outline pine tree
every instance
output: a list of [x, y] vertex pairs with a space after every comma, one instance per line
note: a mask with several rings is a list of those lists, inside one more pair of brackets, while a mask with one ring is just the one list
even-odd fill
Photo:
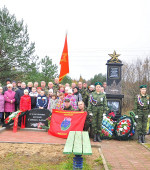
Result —
[[51, 81], [54, 81], [54, 78], [58, 76], [57, 72], [58, 66], [57, 65], [52, 63], [52, 58], [51, 60], [48, 56], [44, 56], [46, 57], [42, 59], [40, 63], [41, 65], [42, 70], [42, 74], [43, 80], [47, 82], [47, 83]]
[[38, 58], [38, 57], [33, 55], [35, 50], [35, 44], [33, 43], [29, 43], [29, 36], [27, 28], [28, 27], [23, 25], [23, 20], [19, 21], [18, 22], [15, 16], [16, 15], [11, 15], [6, 7], [0, 9], [0, 82], [4, 81], [7, 77], [15, 78], [16, 77], [20, 77], [21, 79], [20, 75], [25, 74], [31, 71], [31, 66], [33, 66], [33, 62], [35, 64]]

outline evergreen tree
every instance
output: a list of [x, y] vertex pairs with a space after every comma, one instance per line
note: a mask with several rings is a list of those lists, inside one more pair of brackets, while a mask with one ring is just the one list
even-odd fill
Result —
[[6, 7], [0, 9], [0, 74], [0, 81], [4, 81], [7, 77], [15, 78], [18, 77], [21, 79], [22, 77], [19, 76], [24, 75], [31, 71], [31, 66], [37, 62], [38, 57], [33, 55], [35, 48], [35, 44], [33, 43], [29, 43], [29, 36], [27, 28], [28, 27], [23, 25], [23, 20], [19, 21], [18, 22], [15, 16], [16, 15], [11, 15]]
[[104, 75], [101, 73], [94, 75], [94, 78], [91, 78], [88, 82], [88, 84], [93, 84], [93, 85], [97, 82], [101, 82], [102, 83], [106, 81], [106, 75]]
[[46, 80], [46, 84], [47, 83], [51, 81], [54, 81], [54, 78], [58, 76], [57, 71], [58, 73], [58, 66], [56, 64], [52, 64], [52, 58], [51, 60], [48, 56], [44, 56], [46, 57], [42, 59], [40, 63], [41, 64], [42, 72], [42, 78], [45, 82]]
[[61, 82], [61, 84], [66, 85], [64, 84], [69, 83], [71, 86], [72, 81], [71, 77], [67, 76], [65, 76]]

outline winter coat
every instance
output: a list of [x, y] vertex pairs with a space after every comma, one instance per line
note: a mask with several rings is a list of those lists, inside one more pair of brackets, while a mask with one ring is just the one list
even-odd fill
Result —
[[70, 105], [74, 108], [72, 109], [77, 109], [77, 105], [76, 100], [74, 96], [74, 95], [69, 96], [68, 94], [64, 99], [65, 102], [65, 99], [69, 98], [70, 100]]
[[77, 102], [82, 101], [82, 95], [79, 93], [74, 93], [74, 96], [76, 100], [77, 106], [78, 104], [79, 103]]
[[36, 107], [36, 103], [38, 94], [37, 92], [33, 93], [34, 92], [30, 92], [29, 95], [31, 98], [31, 107], [32, 109]]
[[48, 105], [47, 109], [50, 110], [51, 114], [52, 113], [52, 109], [56, 109], [56, 105], [58, 101], [58, 99], [52, 100], [54, 99], [50, 99], [48, 103]]
[[[7, 90], [6, 92], [5, 90], [4, 96], [5, 102], [5, 106], [3, 107], [5, 107], [4, 111], [7, 112], [14, 112], [15, 110], [15, 93], [17, 93], [11, 90]], [[11, 102], [12, 99], [12, 104]]]
[[36, 104], [37, 108], [42, 107], [46, 109], [47, 107], [48, 101], [46, 96], [45, 95], [43, 96], [39, 95], [37, 98], [37, 100]]
[[20, 110], [23, 111], [31, 110], [31, 97], [28, 95], [23, 95], [20, 100]]
[[5, 100], [4, 99], [4, 95], [0, 94], [0, 112], [4, 112], [4, 104]]
[[18, 106], [20, 104], [20, 100], [22, 95], [23, 97], [25, 88], [21, 88], [17, 90], [15, 95], [16, 103]]
[[32, 87], [27, 87], [28, 92], [30, 93], [32, 91]]

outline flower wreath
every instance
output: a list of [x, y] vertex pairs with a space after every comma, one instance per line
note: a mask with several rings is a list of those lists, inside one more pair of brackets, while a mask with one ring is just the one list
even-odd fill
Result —
[[111, 138], [112, 137], [114, 129], [114, 122], [111, 118], [110, 116], [103, 116], [102, 125], [102, 129], [101, 134], [102, 138], [106, 138], [104, 139]]
[[129, 137], [134, 135], [135, 133], [135, 128], [134, 123], [132, 117], [130, 117], [125, 115], [121, 117], [120, 117], [117, 122], [115, 126], [115, 128], [114, 132], [117, 139], [122, 140], [127, 140]]

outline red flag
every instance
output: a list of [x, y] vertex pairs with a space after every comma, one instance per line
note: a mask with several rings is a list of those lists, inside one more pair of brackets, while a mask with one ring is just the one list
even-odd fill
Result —
[[61, 82], [64, 77], [68, 72], [69, 74], [69, 67], [68, 52], [67, 39], [67, 35], [66, 35], [64, 47], [60, 62], [61, 67], [60, 72], [59, 78], [59, 82]]
[[58, 137], [65, 138], [67, 138], [70, 131], [83, 131], [83, 129], [87, 113], [85, 112], [73, 111], [59, 110], [53, 109], [52, 111], [52, 115], [51, 119], [50, 128], [48, 133]]

